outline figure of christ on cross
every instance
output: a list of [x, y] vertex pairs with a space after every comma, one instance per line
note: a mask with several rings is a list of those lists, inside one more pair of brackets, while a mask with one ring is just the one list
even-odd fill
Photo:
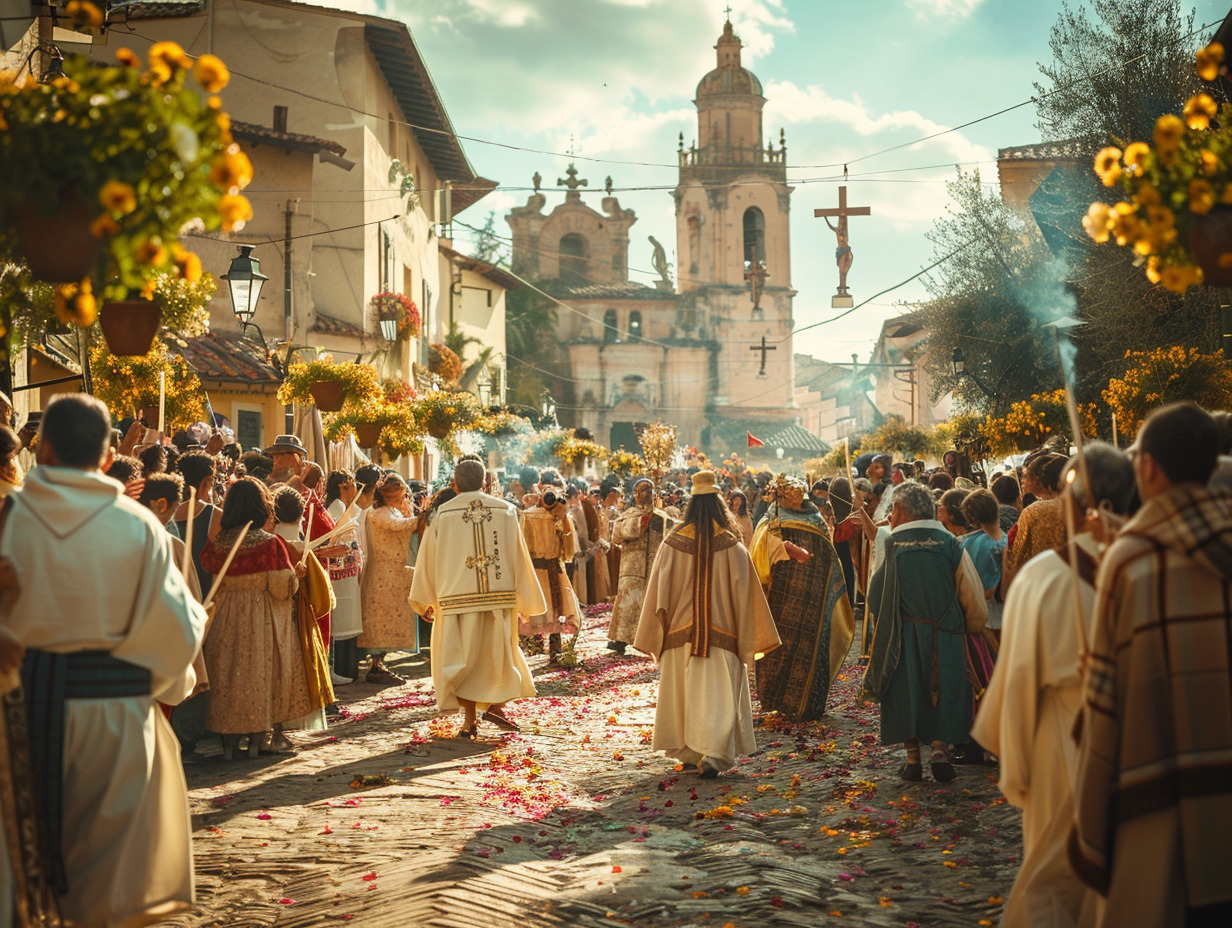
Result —
[[[853, 259], [850, 245], [847, 220], [849, 216], [871, 216], [871, 209], [867, 207], [848, 207], [847, 202], [847, 189], [845, 185], [838, 188], [839, 198], [839, 208], [814, 209], [814, 218], [823, 218], [830, 229], [837, 235], [836, 260], [839, 270], [839, 286], [836, 294], [832, 299], [832, 307], [849, 307], [854, 304], [846, 286], [846, 278]], [[830, 216], [838, 217], [837, 227], [829, 221]]]
[[762, 377], [766, 377], [766, 368], [767, 352], [777, 350], [777, 347], [766, 345], [766, 336], [762, 335], [761, 344], [750, 346], [750, 351], [761, 352], [761, 359], [760, 368], [757, 376]]

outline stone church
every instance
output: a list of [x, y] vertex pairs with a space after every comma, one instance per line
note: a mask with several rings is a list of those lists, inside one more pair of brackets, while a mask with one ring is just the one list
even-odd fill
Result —
[[647, 246], [634, 239], [634, 256], [650, 253], [660, 278], [653, 287], [629, 280], [630, 230], [638, 218], [612, 195], [610, 177], [598, 212], [582, 200], [587, 184], [572, 164], [557, 184], [565, 189], [564, 201], [545, 214], [546, 199], [536, 173], [534, 194], [506, 217], [513, 236], [513, 269], [570, 307], [557, 306], [558, 380], [550, 385], [564, 426], [587, 428], [611, 448], [637, 449], [636, 428], [658, 419], [677, 424], [679, 443], [701, 447], [713, 456], [745, 449], [745, 429], [764, 436], [799, 418], [793, 403], [792, 301], [786, 143], [781, 130], [777, 147], [763, 132], [764, 97], [760, 80], [741, 65], [741, 42], [728, 21], [716, 46], [716, 68], [704, 76], [696, 89], [697, 141], [686, 149], [682, 135], [678, 148], [679, 178], [675, 190], [677, 278], [671, 282], [663, 247], [651, 237]]

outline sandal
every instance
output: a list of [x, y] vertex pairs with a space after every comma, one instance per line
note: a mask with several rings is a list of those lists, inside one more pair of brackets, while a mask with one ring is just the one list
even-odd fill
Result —
[[954, 766], [944, 753], [938, 751], [934, 751], [930, 758], [930, 770], [934, 779], [939, 782], [948, 782], [955, 779], [956, 773]]
[[703, 759], [697, 766], [698, 771], [701, 779], [712, 779], [717, 778], [720, 772], [718, 768], [711, 763], [708, 759]]
[[490, 708], [481, 715], [483, 720], [489, 722], [506, 731], [519, 731], [520, 727], [514, 722], [499, 711]]
[[910, 782], [917, 782], [922, 781], [923, 777], [922, 763], [918, 761], [914, 762], [908, 761], [899, 769], [899, 776], [902, 780]]
[[477, 723], [473, 723], [469, 728], [461, 728], [457, 736], [459, 738], [466, 738], [473, 741], [477, 739], [478, 735], [478, 727]]

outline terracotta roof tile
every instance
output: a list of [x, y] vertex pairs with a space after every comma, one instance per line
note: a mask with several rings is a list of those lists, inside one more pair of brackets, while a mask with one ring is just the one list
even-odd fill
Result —
[[240, 383], [281, 384], [282, 377], [276, 368], [267, 360], [261, 345], [237, 333], [211, 331], [201, 336], [182, 338], [168, 337], [168, 349], [182, 357], [195, 369], [202, 380]]

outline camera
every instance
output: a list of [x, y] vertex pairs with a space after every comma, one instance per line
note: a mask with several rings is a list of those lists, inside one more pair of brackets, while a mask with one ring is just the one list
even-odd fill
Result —
[[546, 490], [542, 495], [542, 503], [545, 508], [552, 508], [557, 504], [558, 500], [556, 493], [552, 490]]

